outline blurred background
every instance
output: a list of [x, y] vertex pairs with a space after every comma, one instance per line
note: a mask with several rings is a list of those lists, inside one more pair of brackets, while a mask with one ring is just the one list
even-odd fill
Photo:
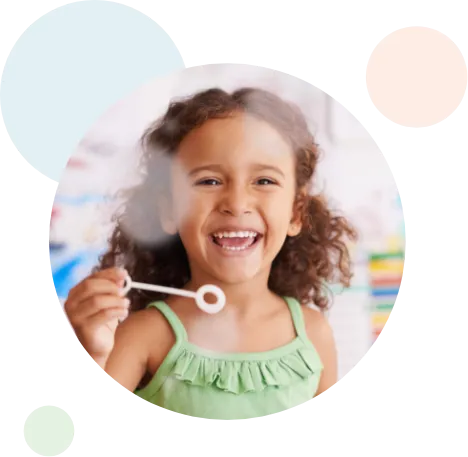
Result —
[[99, 255], [106, 250], [107, 240], [112, 228], [111, 218], [119, 203], [116, 196], [117, 191], [133, 183], [139, 156], [138, 141], [144, 129], [165, 111], [171, 98], [192, 94], [199, 90], [214, 87], [232, 90], [242, 86], [254, 86], [270, 90], [300, 106], [323, 152], [323, 157], [318, 169], [318, 186], [328, 198], [332, 207], [344, 213], [358, 229], [360, 237], [358, 242], [350, 246], [354, 262], [354, 280], [349, 290], [332, 289], [335, 293], [334, 302], [328, 316], [335, 333], [339, 360], [339, 378], [343, 377], [365, 354], [384, 326], [393, 307], [400, 285], [404, 259], [404, 224], [401, 204], [395, 182], [383, 156], [365, 129], [347, 110], [326, 94], [309, 84], [288, 75], [263, 68], [245, 65], [226, 64], [194, 67], [147, 84], [109, 109], [93, 126], [70, 159], [59, 184], [53, 207], [50, 230], [50, 255], [54, 284], [62, 305], [71, 287], [84, 278], [97, 263]]

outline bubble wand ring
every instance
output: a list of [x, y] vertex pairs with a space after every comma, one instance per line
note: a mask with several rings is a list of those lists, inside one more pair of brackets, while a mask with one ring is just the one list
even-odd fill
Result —
[[[224, 308], [226, 300], [224, 292], [218, 287], [214, 285], [205, 285], [201, 287], [195, 292], [180, 289], [142, 283], [132, 281], [129, 275], [125, 279], [124, 285], [122, 291], [122, 295], [126, 295], [131, 289], [137, 289], [158, 292], [186, 297], [194, 299], [199, 309], [209, 314], [216, 314]], [[217, 301], [213, 304], [207, 303], [204, 297], [209, 293], [215, 295]]]

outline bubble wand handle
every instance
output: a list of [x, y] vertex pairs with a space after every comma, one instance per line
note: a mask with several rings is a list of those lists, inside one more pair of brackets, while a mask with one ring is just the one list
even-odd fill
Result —
[[132, 281], [131, 288], [164, 293], [173, 295], [177, 295], [186, 297], [191, 298], [196, 298], [196, 292], [188, 291], [181, 289], [172, 288], [163, 286], [146, 284], [145, 283], [135, 282]]
[[[133, 282], [131, 278], [127, 276], [121, 294], [126, 295], [131, 288], [159, 292], [168, 294], [181, 296], [195, 299], [197, 306], [203, 311], [210, 314], [216, 314], [224, 308], [226, 300], [224, 292], [219, 287], [212, 285], [205, 285], [199, 288], [196, 292], [188, 291], [181, 289], [167, 287], [158, 285], [154, 285], [137, 282]], [[204, 296], [209, 293], [212, 294], [216, 297], [216, 302], [212, 304], [206, 302]]]

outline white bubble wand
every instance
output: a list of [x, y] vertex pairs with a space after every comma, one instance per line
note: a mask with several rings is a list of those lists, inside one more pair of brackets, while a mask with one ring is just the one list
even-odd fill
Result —
[[[224, 292], [218, 287], [214, 285], [205, 285], [201, 287], [195, 292], [174, 288], [167, 287], [158, 285], [154, 285], [131, 281], [133, 280], [128, 275], [125, 280], [123, 289], [121, 294], [125, 295], [132, 289], [139, 289], [149, 291], [159, 292], [167, 294], [182, 296], [194, 299], [198, 307], [203, 311], [209, 314], [213, 314], [217, 313], [223, 309], [225, 305], [226, 299]], [[216, 302], [212, 304], [206, 302], [205, 297], [206, 294], [213, 294], [216, 298]]]

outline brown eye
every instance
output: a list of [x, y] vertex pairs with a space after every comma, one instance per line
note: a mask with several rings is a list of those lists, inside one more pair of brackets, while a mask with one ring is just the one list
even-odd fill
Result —
[[276, 184], [276, 182], [268, 178], [261, 178], [256, 181], [256, 183], [262, 186], [267, 185], [272, 185]]
[[221, 184], [220, 181], [212, 178], [208, 179], [206, 179], [199, 181], [196, 183], [197, 185], [208, 186], [215, 186]]

